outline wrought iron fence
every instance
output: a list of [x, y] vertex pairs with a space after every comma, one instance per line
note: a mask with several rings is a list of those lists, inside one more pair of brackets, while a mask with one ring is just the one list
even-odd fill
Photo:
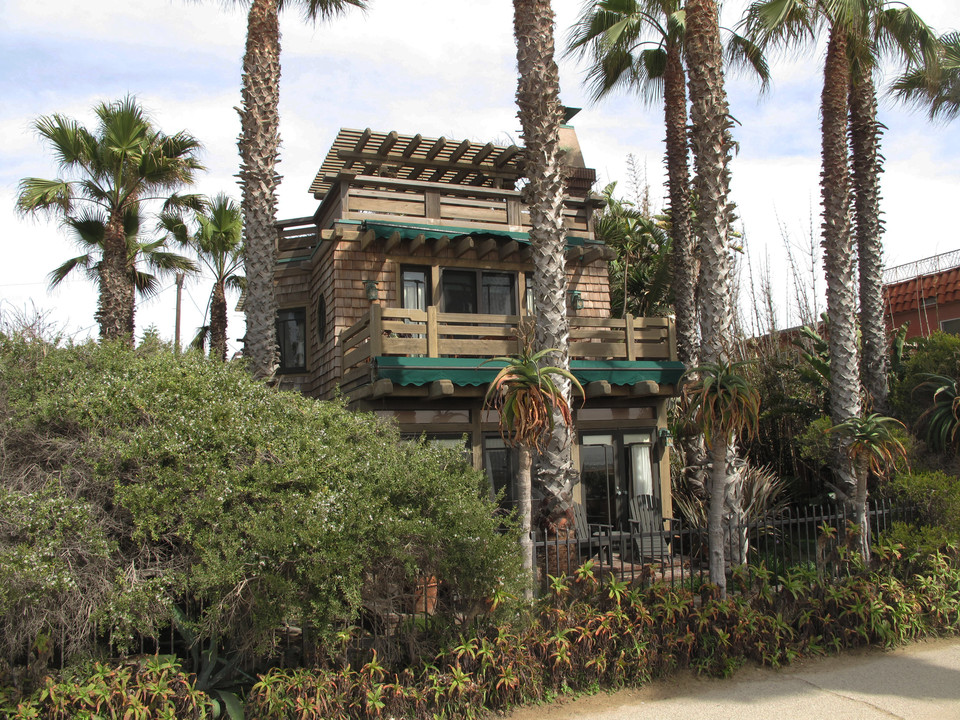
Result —
[[[587, 561], [593, 560], [596, 573], [613, 574], [626, 581], [648, 583], [662, 581], [675, 586], [697, 587], [708, 579], [708, 543], [706, 529], [677, 518], [665, 519], [663, 531], [617, 530], [607, 526], [597, 527], [566, 537], [538, 538], [534, 545], [534, 561], [541, 591], [547, 587], [548, 577], [573, 573]], [[831, 560], [831, 554], [836, 549], [835, 533], [824, 533], [825, 528], [842, 531], [854, 520], [848, 509], [839, 504], [787, 508], [778, 514], [725, 529], [726, 557], [736, 564], [763, 564], [777, 572], [801, 564], [820, 565]], [[897, 521], [912, 521], [914, 514], [910, 508], [895, 505], [888, 500], [876, 500], [867, 504], [871, 538], [888, 529]]]

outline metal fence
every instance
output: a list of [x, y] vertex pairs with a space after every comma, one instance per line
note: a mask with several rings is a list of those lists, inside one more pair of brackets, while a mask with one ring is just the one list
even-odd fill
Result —
[[[625, 581], [647, 583], [661, 581], [676, 586], [697, 587], [708, 579], [708, 543], [706, 529], [677, 518], [665, 519], [663, 531], [623, 531], [605, 527], [579, 532], [578, 537], [539, 539], [534, 544], [534, 564], [537, 569], [540, 590], [546, 589], [550, 576], [570, 575], [590, 559], [594, 562], [595, 571], [601, 574], [612, 574]], [[854, 518], [846, 507], [839, 504], [788, 508], [775, 515], [725, 529], [726, 557], [736, 559], [735, 564], [765, 564], [768, 568], [780, 572], [800, 564], [823, 565], [836, 553], [838, 534], [842, 535]], [[877, 500], [867, 504], [871, 538], [891, 527], [894, 522], [913, 520], [912, 509], [896, 505], [887, 500]]]

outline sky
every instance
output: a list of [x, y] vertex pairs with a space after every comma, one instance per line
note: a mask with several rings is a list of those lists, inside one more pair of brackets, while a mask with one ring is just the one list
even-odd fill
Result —
[[[78, 252], [54, 219], [19, 217], [15, 211], [18, 181], [27, 176], [56, 177], [56, 164], [31, 127], [38, 116], [61, 112], [93, 128], [92, 106], [134, 93], [166, 133], [187, 130], [203, 142], [206, 168], [193, 190], [209, 195], [225, 192], [239, 199], [237, 187], [240, 79], [246, 17], [228, 2], [177, 0], [0, 1], [0, 267], [0, 312], [13, 313], [43, 312], [50, 323], [78, 339], [96, 335], [94, 288], [82, 277], [49, 291], [47, 273]], [[511, 4], [502, 0], [371, 0], [370, 9], [313, 26], [292, 11], [283, 16], [279, 218], [311, 215], [318, 205], [307, 189], [340, 127], [361, 128], [477, 141], [520, 142], [515, 103], [516, 67]], [[749, 305], [749, 285], [768, 276], [779, 327], [796, 322], [797, 308], [786, 249], [789, 245], [800, 269], [801, 292], [824, 307], [822, 278], [810, 271], [819, 261], [819, 109], [823, 46], [797, 56], [774, 58], [772, 86], [761, 95], [752, 79], [728, 74], [727, 88], [738, 151], [732, 162], [732, 199], [737, 206], [745, 253], [741, 257], [741, 305]], [[960, 200], [960, 124], [931, 124], [923, 113], [885, 99], [880, 108], [886, 164], [882, 182], [886, 266], [895, 266], [960, 248], [954, 213]], [[586, 163], [598, 169], [598, 190], [613, 179], [628, 193], [628, 155], [649, 184], [655, 210], [663, 206], [664, 186], [662, 109], [627, 94], [592, 103], [583, 85], [584, 68], [573, 59], [560, 59], [562, 102], [583, 109], [574, 121]], [[137, 334], [153, 325], [164, 338], [173, 338], [175, 291], [172, 277], [155, 298], [137, 305]], [[210, 280], [193, 279], [185, 286], [182, 333], [188, 339], [203, 321], [210, 289]], [[914, 0], [910, 5], [939, 32], [960, 28], [960, 1]], [[581, 0], [555, 0], [558, 45], [562, 45], [581, 8]], [[228, 335], [235, 350], [243, 333], [243, 314], [231, 313]], [[745, 3], [727, 0], [723, 24], [734, 25]]]

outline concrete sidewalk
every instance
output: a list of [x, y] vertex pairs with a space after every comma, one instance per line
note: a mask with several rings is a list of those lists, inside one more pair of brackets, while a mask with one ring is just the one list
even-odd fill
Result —
[[952, 638], [918, 643], [889, 652], [874, 650], [849, 652], [837, 657], [799, 662], [781, 671], [746, 667], [729, 680], [702, 679], [686, 674], [652, 684], [638, 691], [625, 691], [521, 710], [509, 716], [511, 720], [636, 720], [866, 720], [900, 718], [907, 720], [960, 720], [960, 639]]

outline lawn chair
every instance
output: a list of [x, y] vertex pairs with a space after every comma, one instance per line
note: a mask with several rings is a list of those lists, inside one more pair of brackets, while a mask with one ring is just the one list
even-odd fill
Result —
[[[611, 558], [611, 534], [614, 528], [610, 525], [595, 523], [588, 523], [585, 507], [581, 504], [575, 502], [574, 507], [575, 532], [578, 548], [578, 552], [582, 558], [591, 558], [595, 553], [599, 555], [602, 563], [605, 556], [608, 563]], [[596, 547], [596, 552], [592, 551]]]
[[659, 500], [651, 495], [640, 495], [630, 498], [630, 524], [635, 546], [637, 557], [642, 560], [663, 561], [672, 556], [672, 552], [664, 531]]

